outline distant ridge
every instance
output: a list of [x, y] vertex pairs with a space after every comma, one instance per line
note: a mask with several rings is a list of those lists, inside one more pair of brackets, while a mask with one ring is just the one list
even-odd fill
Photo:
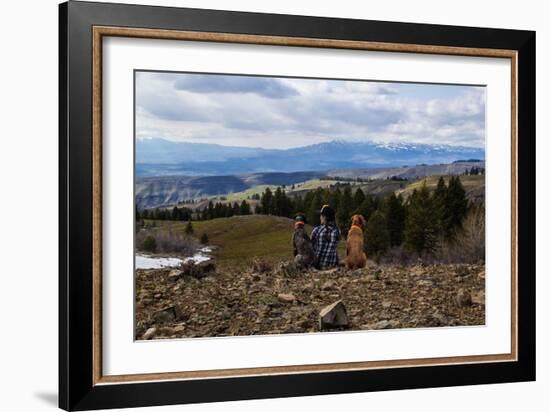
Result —
[[466, 159], [484, 160], [485, 156], [484, 149], [478, 148], [455, 146], [398, 143], [389, 144], [336, 140], [295, 148], [281, 150], [246, 147], [225, 146], [214, 144], [175, 142], [162, 139], [137, 139], [136, 144], [136, 175], [141, 176], [182, 175], [195, 176], [233, 175], [247, 173], [291, 172], [339, 169], [407, 166], [419, 164], [447, 164]]

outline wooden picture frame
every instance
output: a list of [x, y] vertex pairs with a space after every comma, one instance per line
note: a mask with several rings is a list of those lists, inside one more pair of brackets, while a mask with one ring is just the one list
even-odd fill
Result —
[[[67, 410], [78, 410], [281, 397], [535, 380], [535, 32], [523, 31], [296, 16], [80, 2], [60, 4], [60, 67], [59, 74], [60, 96], [60, 161], [59, 334], [59, 406]], [[102, 174], [102, 39], [106, 36], [324, 48], [491, 57], [510, 59], [512, 70], [511, 126], [512, 136], [511, 180], [512, 184], [511, 211], [512, 242], [511, 279], [511, 352], [507, 354], [287, 366], [106, 376], [102, 372], [102, 182], [109, 177]]]

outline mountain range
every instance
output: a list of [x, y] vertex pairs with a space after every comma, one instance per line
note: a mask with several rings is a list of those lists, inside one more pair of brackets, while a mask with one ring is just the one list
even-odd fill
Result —
[[136, 174], [141, 177], [152, 176], [184, 175], [189, 176], [219, 176], [252, 173], [314, 171], [344, 169], [400, 167], [422, 164], [448, 164], [458, 160], [475, 159], [484, 161], [485, 153], [483, 148], [456, 146], [396, 143], [391, 145], [366, 141], [358, 142], [335, 140], [296, 148], [282, 149], [266, 149], [255, 147], [241, 147], [199, 143], [177, 142], [156, 138], [136, 140]]

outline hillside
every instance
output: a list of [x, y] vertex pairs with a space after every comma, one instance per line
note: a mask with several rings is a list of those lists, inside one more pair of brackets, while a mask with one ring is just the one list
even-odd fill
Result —
[[234, 193], [243, 192], [258, 186], [269, 186], [290, 185], [325, 176], [325, 172], [304, 172], [282, 173], [277, 172], [273, 173], [260, 173], [220, 176], [153, 176], [136, 178], [135, 193], [137, 208], [146, 208], [173, 205], [185, 200], [216, 196], [224, 196]]
[[[460, 163], [382, 168], [294, 172], [288, 173], [276, 172], [256, 173], [221, 176], [163, 176], [137, 177], [135, 197], [138, 208], [148, 208], [174, 205], [189, 199], [224, 197], [231, 201], [248, 200], [252, 195], [261, 193], [268, 187], [274, 189], [278, 186], [286, 186], [287, 194], [302, 194], [307, 191], [337, 183], [336, 177], [348, 179], [358, 178], [367, 179], [372, 179], [372, 182], [362, 182], [361, 187], [366, 193], [377, 194], [388, 193], [393, 190], [402, 189], [402, 182], [394, 182], [388, 179], [395, 177], [413, 180], [427, 176], [461, 174], [473, 167], [484, 168], [485, 162], [458, 162]], [[331, 175], [334, 179], [324, 180]]]
[[[466, 193], [467, 198], [471, 200], [476, 200], [483, 201], [485, 197], [485, 175], [467, 175], [465, 176], [459, 176]], [[397, 195], [401, 194], [404, 198], [408, 198], [412, 193], [414, 189], [418, 189], [426, 182], [427, 188], [431, 191], [435, 190], [440, 176], [430, 176], [430, 177], [410, 183], [404, 188], [396, 191]], [[448, 184], [448, 176], [445, 180]]]
[[285, 264], [281, 262], [273, 265], [216, 268], [215, 272], [201, 279], [183, 275], [176, 269], [138, 270], [136, 274], [136, 339], [154, 339], [319, 332], [319, 313], [323, 307], [341, 300], [345, 306], [349, 322], [345, 330], [360, 330], [485, 325], [485, 269], [483, 265], [418, 265], [407, 267], [390, 265], [377, 266], [370, 262], [366, 268], [352, 271], [341, 268], [325, 271], [314, 271], [290, 274], [284, 270]]
[[[251, 256], [268, 259], [288, 258], [292, 255], [291, 240], [293, 229], [293, 220], [283, 217], [259, 215], [251, 215], [247, 216], [236, 216], [229, 218], [221, 218], [205, 221], [192, 222], [195, 234], [199, 239], [203, 232], [208, 234], [209, 244], [216, 247], [215, 258], [221, 263], [228, 262], [248, 264]], [[176, 233], [184, 233], [186, 222], [156, 221], [159, 228], [168, 228]], [[308, 233], [312, 228], [308, 226]]]

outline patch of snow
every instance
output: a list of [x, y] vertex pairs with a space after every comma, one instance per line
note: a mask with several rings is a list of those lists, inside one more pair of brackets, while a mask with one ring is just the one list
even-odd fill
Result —
[[207, 261], [211, 259], [211, 257], [203, 254], [199, 253], [197, 253], [191, 257], [188, 257], [183, 260], [184, 264], [185, 263], [192, 261], [196, 264], [201, 263]]
[[174, 267], [179, 266], [182, 262], [182, 260], [178, 258], [158, 257], [151, 257], [143, 255], [136, 254], [135, 259], [136, 269], [159, 269], [165, 267]]

